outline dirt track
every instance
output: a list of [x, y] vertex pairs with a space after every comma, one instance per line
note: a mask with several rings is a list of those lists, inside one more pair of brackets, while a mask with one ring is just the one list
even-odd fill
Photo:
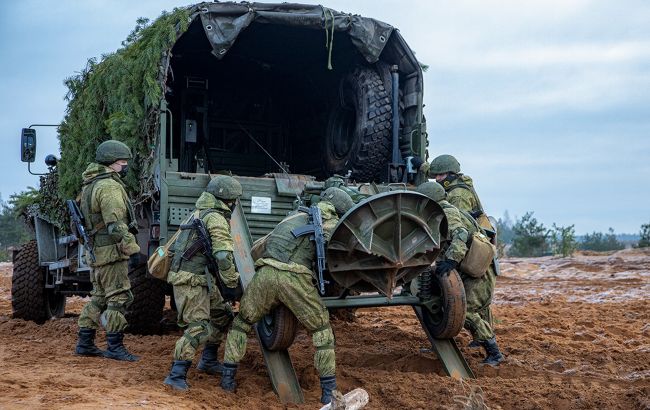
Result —
[[[650, 409], [650, 252], [628, 250], [609, 255], [582, 255], [569, 259], [511, 259], [503, 263], [494, 306], [498, 339], [508, 360], [497, 369], [480, 366], [481, 352], [464, 347], [470, 340], [464, 331], [457, 339], [478, 378], [465, 386], [444, 376], [434, 354], [423, 351], [429, 343], [409, 307], [359, 311], [356, 323], [335, 322], [339, 387], [346, 392], [358, 386], [365, 388], [371, 396], [369, 408], [458, 408], [471, 389], [480, 387], [486, 404], [492, 408], [517, 409], [591, 409], [595, 408]], [[96, 358], [80, 358], [72, 354], [76, 336], [76, 319], [84, 301], [78, 298], [68, 300], [66, 317], [42, 325], [11, 319], [10, 284], [11, 266], [4, 263], [0, 268], [0, 408], [87, 408], [91, 407], [212, 408], [282, 408], [272, 391], [256, 341], [251, 338], [249, 353], [242, 363], [238, 378], [240, 387], [237, 396], [225, 394], [217, 386], [218, 379], [190, 371], [191, 393], [176, 394], [163, 387], [162, 380], [169, 369], [172, 347], [179, 333], [172, 333], [161, 336], [126, 336], [126, 343], [133, 352], [143, 357], [139, 363], [125, 363]], [[319, 386], [312, 364], [311, 339], [301, 332], [291, 352], [308, 403], [300, 408], [318, 408]], [[97, 342], [104, 345], [103, 335]]]

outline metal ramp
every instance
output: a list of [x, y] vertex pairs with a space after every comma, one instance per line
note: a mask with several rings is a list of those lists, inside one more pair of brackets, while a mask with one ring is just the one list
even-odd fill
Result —
[[457, 345], [454, 339], [437, 339], [433, 337], [423, 318], [422, 307], [418, 306], [412, 306], [433, 348], [447, 375], [456, 379], [471, 379], [475, 378], [474, 374], [464, 358]]
[[[260, 339], [255, 325], [255, 329], [259, 343], [271, 381], [273, 388], [283, 404], [292, 403], [299, 404], [304, 403], [304, 397], [296, 374], [287, 350], [273, 351], [266, 349]], [[251, 256], [252, 240], [241, 204], [238, 202], [237, 206], [231, 217], [231, 232], [235, 245], [234, 257], [237, 268], [240, 275], [243, 288], [245, 289], [255, 273], [254, 262]]]

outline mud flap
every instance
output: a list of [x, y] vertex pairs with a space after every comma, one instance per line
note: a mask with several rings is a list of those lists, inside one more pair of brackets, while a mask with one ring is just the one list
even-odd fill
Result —
[[414, 306], [414, 310], [426, 334], [446, 373], [450, 376], [456, 379], [473, 379], [475, 377], [471, 369], [465, 360], [454, 339], [437, 339], [433, 337], [424, 320], [422, 311], [422, 307]]
[[[265, 348], [255, 326], [257, 337], [274, 390], [283, 404], [291, 403], [300, 404], [304, 403], [304, 396], [287, 350], [270, 351]], [[252, 240], [241, 204], [239, 200], [231, 218], [231, 232], [235, 245], [234, 253], [235, 263], [241, 279], [242, 286], [245, 290], [255, 274], [254, 262], [251, 256]]]

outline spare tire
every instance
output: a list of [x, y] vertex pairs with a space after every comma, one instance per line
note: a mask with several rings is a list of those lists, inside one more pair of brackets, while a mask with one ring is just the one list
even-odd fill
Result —
[[295, 338], [298, 321], [294, 314], [284, 305], [279, 305], [266, 315], [258, 322], [257, 327], [259, 336], [265, 348], [271, 351], [284, 350], [291, 346]]
[[37, 242], [33, 240], [24, 244], [14, 260], [12, 280], [12, 305], [13, 317], [40, 323], [53, 317], [60, 317], [64, 316], [66, 297], [52, 289], [45, 289], [45, 267], [40, 267]]
[[325, 140], [325, 167], [328, 174], [346, 174], [349, 170], [353, 179], [359, 182], [369, 182], [378, 180], [380, 174], [390, 158], [391, 150], [392, 109], [389, 94], [385, 87], [380, 75], [375, 69], [367, 67], [359, 67], [342, 79], [339, 88], [338, 97], [329, 112]]
[[441, 339], [446, 339], [455, 337], [462, 329], [464, 324], [466, 312], [466, 296], [462, 279], [456, 270], [449, 271], [449, 275], [439, 275], [429, 270], [421, 275], [426, 275], [431, 281], [431, 293], [439, 302], [430, 310], [425, 307], [422, 308], [423, 316], [425, 323], [434, 338]]

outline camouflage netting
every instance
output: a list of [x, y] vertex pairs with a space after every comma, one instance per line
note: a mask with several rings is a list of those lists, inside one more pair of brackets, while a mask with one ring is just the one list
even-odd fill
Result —
[[64, 198], [76, 198], [81, 186], [81, 173], [94, 158], [97, 145], [108, 139], [120, 140], [130, 146], [134, 154], [132, 169], [126, 181], [131, 191], [136, 193], [136, 201], [141, 202], [149, 196], [153, 189], [152, 174], [159, 104], [162, 97], [165, 71], [165, 62], [174, 43], [188, 27], [193, 8], [179, 8], [170, 13], [165, 12], [151, 24], [145, 19], [138, 19], [136, 27], [123, 43], [123, 47], [114, 53], [102, 56], [101, 62], [90, 59], [87, 65], [79, 74], [66, 79], [65, 83], [69, 90], [66, 98], [69, 102], [65, 118], [59, 130], [61, 149], [61, 159], [58, 166], [59, 180], [59, 195]]

